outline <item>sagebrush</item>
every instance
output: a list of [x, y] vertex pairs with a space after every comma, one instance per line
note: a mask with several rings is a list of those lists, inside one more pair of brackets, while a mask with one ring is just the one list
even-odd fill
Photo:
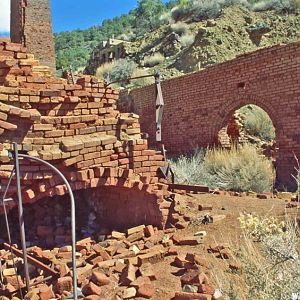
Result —
[[181, 156], [176, 159], [171, 160], [171, 164], [176, 177], [177, 182], [189, 184], [203, 184], [213, 188], [222, 188], [222, 189], [242, 192], [243, 191], [268, 192], [272, 190], [274, 179], [274, 169], [271, 161], [261, 154], [259, 150], [254, 145], [246, 144], [240, 147], [234, 146], [230, 149], [221, 149], [216, 148], [205, 151], [201, 150], [190, 156]]
[[110, 63], [106, 63], [102, 65], [97, 69], [96, 74], [97, 78], [101, 79], [102, 80], [115, 81], [119, 81], [118, 85], [121, 86], [130, 82], [129, 79], [137, 68], [137, 65], [132, 61], [128, 59], [120, 59]]
[[153, 67], [161, 63], [165, 60], [165, 57], [160, 53], [158, 52], [150, 56], [145, 57], [144, 60], [144, 66], [147, 67]]

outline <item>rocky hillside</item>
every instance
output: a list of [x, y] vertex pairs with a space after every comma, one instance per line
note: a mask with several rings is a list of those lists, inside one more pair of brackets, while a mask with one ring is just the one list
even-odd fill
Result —
[[[113, 69], [116, 63], [100, 68], [97, 76], [106, 78], [108, 72], [112, 80], [120, 79], [120, 74], [125, 78], [132, 76], [151, 74], [159, 70], [166, 79], [202, 69], [217, 63], [232, 59], [241, 54], [251, 52], [261, 48], [281, 43], [288, 43], [300, 40], [300, 4], [295, 0], [271, 0], [267, 1], [255, 0], [173, 0], [165, 4], [160, 0], [140, 0], [138, 8], [125, 15], [104, 21], [101, 26], [94, 26], [87, 30], [80, 30], [69, 32], [64, 32], [56, 35], [56, 42], [57, 64], [58, 69], [72, 66], [75, 71], [86, 69], [86, 73], [96, 73], [97, 67], [100, 63], [97, 59], [101, 42], [113, 37], [131, 42], [126, 48], [126, 57]], [[132, 86], [147, 85], [150, 81], [144, 80]], [[124, 85], [128, 86], [128, 81]]]
[[142, 39], [132, 44], [130, 48], [130, 52], [140, 67], [144, 67], [146, 62], [153, 57], [158, 57], [157, 53], [163, 54], [163, 59], [157, 59], [154, 63], [156, 65], [146, 69], [150, 73], [159, 69], [166, 79], [167, 78], [199, 70], [211, 65], [232, 59], [241, 54], [254, 51], [260, 48], [268, 47], [277, 44], [294, 42], [300, 40], [300, 16], [299, 12], [288, 14], [279, 14], [273, 11], [257, 12], [251, 11], [244, 7], [238, 6], [233, 6], [224, 9], [222, 15], [215, 19], [211, 19], [200, 22], [178, 22], [174, 24], [166, 25], [162, 26], [155, 31], [148, 34]]

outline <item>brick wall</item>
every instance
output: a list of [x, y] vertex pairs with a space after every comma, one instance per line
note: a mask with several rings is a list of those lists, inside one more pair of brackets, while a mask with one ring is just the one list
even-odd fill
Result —
[[[80, 77], [75, 84], [68, 84], [67, 80], [53, 77], [49, 67], [39, 65], [37, 60], [22, 45], [0, 40], [0, 198], [8, 182], [13, 163], [10, 159], [9, 152], [12, 148], [12, 142], [17, 142], [19, 150], [50, 162], [59, 168], [68, 179], [74, 191], [87, 190], [110, 187], [106, 201], [119, 199], [128, 215], [124, 213], [123, 226], [127, 217], [130, 222], [136, 223], [144, 219], [153, 224], [163, 226], [170, 216], [164, 197], [168, 195], [168, 185], [159, 182], [158, 168], [166, 164], [161, 153], [148, 148], [148, 141], [142, 138], [138, 116], [131, 113], [120, 113], [117, 109], [118, 92], [100, 82], [96, 78], [89, 76]], [[47, 197], [62, 196], [67, 193], [66, 187], [60, 178], [43, 166], [21, 161], [22, 189], [24, 203], [32, 203]], [[126, 204], [131, 198], [134, 206], [141, 205], [132, 211], [141, 212], [140, 216], [130, 217], [130, 205]], [[14, 181], [7, 193], [16, 201], [16, 185]], [[92, 197], [96, 200], [98, 192]], [[15, 206], [16, 202], [12, 201], [11, 206]]]
[[55, 56], [54, 41], [52, 27], [52, 22], [50, 6], [50, 0], [11, 0], [11, 41], [17, 43], [21, 43], [26, 46], [29, 52], [33, 53], [43, 66], [44, 65], [48, 66], [53, 70], [55, 70]]
[[[279, 148], [279, 156], [277, 162], [277, 172], [279, 181], [288, 187], [292, 180], [291, 175], [294, 171], [295, 160], [293, 152], [300, 158], [300, 47], [300, 42], [286, 45], [279, 45], [240, 56], [233, 60], [211, 67], [199, 72], [164, 81], [162, 87], [165, 103], [163, 123], [163, 140], [170, 153], [189, 151], [197, 146], [205, 147], [216, 143], [219, 130], [225, 126], [235, 110], [247, 104], [255, 104], [264, 109], [270, 116], [276, 129], [276, 137]], [[141, 116], [141, 123], [142, 131], [150, 133], [150, 144], [155, 140], [155, 90], [153, 86], [149, 86], [134, 90], [128, 95], [122, 93], [121, 110], [131, 109]]]

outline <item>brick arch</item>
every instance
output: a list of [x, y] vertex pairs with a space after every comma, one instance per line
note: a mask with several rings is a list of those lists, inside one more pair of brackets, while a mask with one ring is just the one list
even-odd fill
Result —
[[[239, 56], [234, 59], [205, 69], [201, 71], [164, 81], [162, 87], [165, 103], [162, 136], [166, 149], [171, 153], [179, 153], [191, 151], [196, 146], [205, 147], [214, 145], [217, 130], [221, 129], [230, 114], [239, 107], [248, 104], [256, 104], [267, 112], [272, 120], [276, 129], [276, 136], [280, 150], [278, 161], [278, 179], [287, 188], [294, 186], [292, 176], [296, 162], [294, 156], [300, 157], [300, 42], [283, 45], [278, 45]], [[134, 112], [140, 115], [141, 126], [142, 130], [150, 134], [150, 144], [155, 142], [155, 89], [152, 85], [132, 91], [128, 94], [122, 93], [119, 108], [124, 109], [126, 101], [130, 98]]]
[[257, 106], [264, 110], [267, 113], [271, 120], [275, 129], [276, 137], [279, 141], [282, 133], [281, 129], [282, 127], [282, 121], [278, 116], [275, 109], [271, 106], [271, 101], [267, 101], [270, 99], [262, 99], [258, 96], [254, 94], [245, 94], [239, 93], [241, 94], [234, 95], [233, 98], [228, 101], [222, 108], [219, 113], [219, 119], [216, 120], [216, 124], [215, 128], [213, 132], [213, 139], [215, 139], [220, 129], [226, 126], [229, 120], [233, 113], [244, 106], [252, 104]]

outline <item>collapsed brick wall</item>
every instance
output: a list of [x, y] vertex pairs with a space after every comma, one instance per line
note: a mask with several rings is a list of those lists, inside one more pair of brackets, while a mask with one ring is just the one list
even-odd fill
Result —
[[50, 5], [50, 0], [11, 0], [11, 40], [15, 43], [20, 43], [27, 47], [28, 51], [34, 54], [37, 59], [44, 65], [49, 66], [53, 71], [56, 69], [55, 56], [54, 40], [52, 26], [51, 10]]
[[[300, 114], [300, 42], [284, 45], [279, 45], [240, 56], [233, 60], [210, 67], [202, 71], [176, 78], [164, 81], [162, 87], [165, 103], [162, 136], [167, 150], [172, 153], [191, 151], [195, 146], [206, 147], [216, 144], [218, 133], [228, 122], [234, 111], [247, 104], [254, 104], [265, 110], [272, 120], [276, 131], [276, 139], [279, 149], [279, 156], [277, 160], [277, 176], [279, 181], [288, 188], [293, 180], [291, 176], [294, 171], [295, 162], [294, 153], [300, 158], [300, 132], [299, 128]], [[154, 100], [155, 94], [152, 86], [147, 86], [121, 95], [121, 100], [120, 110], [125, 112], [128, 107], [141, 116], [141, 122], [142, 130], [150, 134], [150, 144], [155, 140], [155, 105]]]
[[[50, 162], [59, 168], [69, 180], [74, 191], [93, 189], [98, 190], [107, 186], [111, 187], [111, 195], [106, 197], [108, 202], [113, 197], [121, 199], [125, 195], [130, 202], [130, 196], [135, 199], [135, 204], [141, 206], [140, 211], [146, 214], [146, 222], [162, 227], [166, 224], [169, 214], [164, 197], [168, 195], [168, 186], [160, 182], [157, 173], [159, 167], [166, 165], [162, 153], [149, 149], [147, 139], [142, 139], [138, 115], [130, 113], [120, 113], [117, 109], [118, 92], [106, 87], [95, 78], [88, 76], [78, 79], [77, 84], [68, 84], [66, 80], [53, 77], [49, 67], [40, 66], [32, 54], [27, 53], [23, 45], [0, 41], [0, 193], [0, 197], [7, 184], [13, 165], [9, 157], [9, 151], [13, 149], [11, 142], [17, 142], [20, 150], [30, 155], [39, 157]], [[45, 197], [62, 196], [66, 193], [66, 187], [60, 179], [45, 167], [22, 161], [21, 166], [22, 183], [24, 203], [32, 203]], [[15, 182], [9, 190], [9, 195], [16, 199], [16, 187]], [[127, 217], [131, 223], [139, 223], [141, 218], [133, 218]], [[129, 212], [130, 206], [124, 202], [124, 215]], [[97, 202], [97, 191], [93, 198]], [[15, 206], [14, 200], [10, 205]]]

